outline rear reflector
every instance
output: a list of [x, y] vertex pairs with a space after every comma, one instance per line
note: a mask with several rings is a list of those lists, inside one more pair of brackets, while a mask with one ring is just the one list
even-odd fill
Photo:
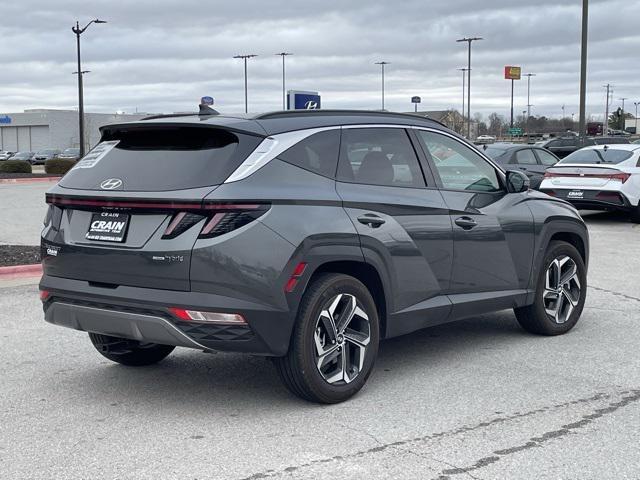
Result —
[[40, 290], [39, 294], [40, 300], [44, 302], [49, 298], [50, 294], [51, 293], [47, 290]]
[[246, 325], [246, 322], [243, 316], [239, 314], [235, 314], [212, 312], [190, 310], [174, 307], [170, 307], [169, 310], [172, 314], [182, 320], [205, 323], [209, 323], [233, 325]]
[[300, 262], [295, 268], [291, 276], [285, 285], [284, 289], [286, 293], [290, 293], [294, 290], [297, 285], [299, 279], [304, 273], [306, 269], [307, 264], [304, 262]]

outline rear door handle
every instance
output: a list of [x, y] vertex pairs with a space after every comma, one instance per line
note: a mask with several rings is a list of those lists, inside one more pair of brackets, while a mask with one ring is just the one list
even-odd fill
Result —
[[462, 216], [464, 217], [460, 217], [455, 220], [456, 225], [457, 225], [466, 230], [468, 230], [476, 226], [477, 222], [472, 218], [467, 216]]
[[366, 214], [357, 218], [358, 222], [359, 222], [372, 228], [377, 228], [386, 223], [384, 219], [373, 214]]

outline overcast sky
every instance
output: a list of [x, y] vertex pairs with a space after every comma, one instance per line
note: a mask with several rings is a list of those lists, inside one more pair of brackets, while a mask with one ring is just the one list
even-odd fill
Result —
[[[324, 108], [380, 108], [380, 67], [373, 62], [383, 60], [391, 63], [386, 68], [386, 109], [401, 111], [411, 110], [410, 96], [422, 96], [422, 110], [462, 108], [462, 78], [458, 68], [467, 66], [466, 45], [454, 42], [461, 36], [481, 36], [486, 40], [474, 43], [472, 63], [472, 111], [486, 114], [495, 111], [508, 117], [510, 82], [503, 79], [504, 65], [521, 65], [524, 71], [538, 74], [531, 80], [532, 113], [560, 117], [564, 103], [567, 116], [578, 112], [581, 0], [553, 1], [479, 0], [336, 1], [237, 0], [233, 1], [169, 0], [101, 1], [87, 0], [0, 0], [0, 112], [19, 112], [26, 108], [77, 108], [75, 37], [70, 29], [77, 18], [82, 24], [95, 17], [108, 20], [108, 25], [92, 25], [82, 36], [83, 69], [92, 71], [85, 76], [85, 111], [98, 112], [126, 111], [167, 112], [194, 110], [201, 95], [213, 95], [221, 112], [244, 111], [243, 66], [233, 55], [248, 53], [260, 55], [249, 61], [249, 111], [267, 111], [281, 108], [281, 59], [273, 54], [284, 50], [295, 54], [287, 59], [287, 88], [320, 91]], [[633, 110], [633, 101], [640, 101], [640, 0], [590, 0], [587, 114], [603, 114], [605, 98], [603, 84], [614, 84], [613, 106], [620, 105], [619, 97], [628, 97], [626, 110]], [[520, 114], [526, 107], [526, 79], [516, 82], [515, 111]]]

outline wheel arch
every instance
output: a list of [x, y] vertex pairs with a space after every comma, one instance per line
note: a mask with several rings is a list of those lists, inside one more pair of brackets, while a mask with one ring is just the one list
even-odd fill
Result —
[[380, 323], [380, 338], [385, 338], [387, 325], [387, 304], [386, 291], [381, 276], [374, 266], [362, 261], [344, 260], [337, 260], [323, 263], [314, 270], [309, 280], [309, 284], [320, 275], [324, 273], [338, 273], [348, 275], [355, 278], [365, 285], [371, 294], [378, 311], [378, 315]]

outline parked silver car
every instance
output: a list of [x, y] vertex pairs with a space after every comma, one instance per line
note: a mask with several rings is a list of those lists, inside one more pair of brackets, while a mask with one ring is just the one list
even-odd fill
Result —
[[7, 151], [0, 151], [0, 160], [7, 160], [13, 156], [15, 152]]
[[48, 160], [56, 158], [61, 154], [61, 150], [57, 149], [46, 149], [37, 152], [33, 157], [31, 161], [32, 164], [44, 164]]

